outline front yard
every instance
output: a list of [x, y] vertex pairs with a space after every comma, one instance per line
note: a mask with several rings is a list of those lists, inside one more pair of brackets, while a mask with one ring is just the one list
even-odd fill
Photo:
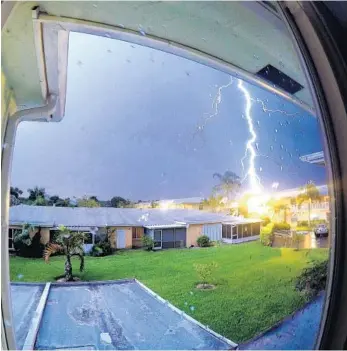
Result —
[[[294, 279], [311, 260], [324, 260], [328, 254], [328, 249], [299, 250], [264, 247], [257, 242], [198, 249], [169, 250], [157, 252], [125, 251], [112, 256], [98, 258], [86, 257], [85, 272], [79, 274], [77, 259], [73, 274], [78, 274], [82, 280], [111, 280], [135, 277], [157, 293], [194, 318], [235, 342], [245, 341], [271, 326], [303, 305], [306, 299], [294, 290]], [[11, 281], [40, 282], [54, 281], [54, 277], [61, 275], [64, 271], [64, 256], [52, 257], [50, 264], [45, 264], [43, 259], [31, 259], [12, 257], [10, 264]], [[215, 261], [218, 265], [211, 282], [217, 286], [216, 290], [202, 291], [195, 288], [198, 278], [194, 267], [194, 263], [206, 263]]]

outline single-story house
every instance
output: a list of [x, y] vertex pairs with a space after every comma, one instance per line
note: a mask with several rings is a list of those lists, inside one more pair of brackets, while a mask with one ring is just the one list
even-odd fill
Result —
[[59, 226], [63, 225], [73, 231], [78, 231], [87, 233], [88, 238], [85, 242], [85, 251], [88, 252], [94, 244], [101, 240], [107, 235], [109, 235], [111, 246], [118, 249], [140, 247], [142, 235], [149, 235], [154, 239], [154, 248], [159, 249], [196, 246], [198, 236], [207, 235], [211, 240], [216, 241], [229, 238], [227, 228], [236, 227], [237, 239], [233, 235], [230, 242], [240, 239], [247, 240], [258, 237], [260, 233], [260, 226], [261, 220], [255, 219], [244, 219], [227, 215], [196, 210], [178, 209], [146, 209], [124, 208], [112, 208], [54, 207], [20, 205], [10, 207], [9, 248], [13, 250], [13, 230], [21, 228], [23, 224], [28, 223], [40, 229], [42, 243], [46, 244], [53, 239]]

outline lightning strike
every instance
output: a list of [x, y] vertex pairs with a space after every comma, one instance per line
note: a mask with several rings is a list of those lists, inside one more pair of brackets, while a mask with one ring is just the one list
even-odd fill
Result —
[[264, 112], [275, 113], [280, 113], [285, 115], [289, 117], [293, 117], [299, 115], [299, 112], [293, 113], [287, 113], [286, 111], [278, 109], [275, 110], [269, 109], [266, 107], [264, 101], [260, 100], [262, 99], [256, 98], [258, 99], [251, 99], [251, 100], [261, 104], [262, 105], [262, 109]]
[[219, 112], [219, 105], [221, 104], [222, 100], [222, 91], [230, 86], [233, 82], [233, 77], [229, 76], [230, 81], [226, 84], [219, 87], [215, 96], [212, 102], [212, 110], [213, 112], [203, 119], [203, 123], [198, 125], [196, 131], [193, 136], [193, 140], [195, 138], [196, 134], [201, 133], [205, 128], [208, 122], [212, 119], [218, 116]]
[[242, 80], [238, 80], [238, 86], [239, 90], [243, 93], [246, 101], [245, 112], [245, 117], [247, 121], [249, 132], [251, 136], [249, 140], [247, 141], [246, 146], [245, 154], [241, 161], [242, 169], [245, 174], [245, 167], [244, 162], [249, 154], [249, 159], [248, 168], [246, 173], [243, 178], [241, 184], [247, 179], [249, 180], [250, 192], [255, 193], [261, 193], [262, 187], [259, 176], [257, 174], [255, 167], [255, 159], [257, 155], [255, 148], [255, 145], [257, 138], [253, 123], [253, 120], [251, 116], [251, 108], [252, 104], [251, 101], [251, 97], [248, 91], [244, 86]]

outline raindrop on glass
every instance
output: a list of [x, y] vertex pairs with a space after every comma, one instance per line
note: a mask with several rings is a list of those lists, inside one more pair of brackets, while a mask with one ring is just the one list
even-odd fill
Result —
[[194, 292], [190, 291], [190, 295], [193, 295], [193, 293]]
[[187, 302], [183, 302], [185, 303], [183, 304], [187, 306], [189, 304]]
[[143, 36], [147, 35], [146, 34], [143, 28], [139, 27], [139, 33]]
[[104, 35], [108, 38], [111, 38], [111, 35], [110, 34], [106, 34]]
[[258, 150], [259, 152], [259, 144], [257, 143], [255, 143], [257, 151]]
[[253, 53], [253, 58], [257, 60], [259, 60], [259, 56], [258, 56], [254, 54]]
[[270, 146], [270, 150], [273, 150], [275, 148], [272, 146]]
[[285, 148], [284, 147], [283, 144], [280, 145], [281, 149]]
[[279, 130], [275, 129], [275, 133], [279, 132], [277, 131]]
[[260, 172], [263, 172], [261, 171], [263, 170], [261, 166], [259, 169]]
[[281, 61], [279, 61], [279, 63], [280, 67], [284, 68], [284, 63]]
[[5, 142], [2, 146], [3, 149], [6, 149], [8, 146], [7, 142], [6, 144]]
[[260, 125], [260, 121], [258, 119], [257, 124]]
[[194, 306], [190, 306], [190, 310], [193, 311], [195, 310], [195, 307]]
[[97, 4], [93, 4], [93, 7], [96, 8], [98, 7]]
[[122, 24], [117, 25], [122, 28], [124, 28], [126, 27]]
[[22, 279], [24, 277], [23, 274], [18, 274], [17, 277], [18, 279]]
[[6, 327], [11, 327], [11, 323], [9, 322], [10, 321], [5, 319], [4, 322]]

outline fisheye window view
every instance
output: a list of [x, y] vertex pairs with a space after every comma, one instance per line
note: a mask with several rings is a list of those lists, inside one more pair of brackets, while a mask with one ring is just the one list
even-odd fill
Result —
[[[25, 74], [2, 72], [3, 118], [24, 100], [29, 79], [37, 79], [37, 95], [51, 90], [60, 97], [48, 123], [24, 119], [17, 127], [9, 180], [8, 246], [12, 321], [7, 324], [12, 328], [17, 349], [144, 349], [209, 349], [313, 349], [318, 335], [324, 301], [332, 233], [328, 174], [323, 135], [304, 73], [288, 31], [273, 3], [210, 2], [162, 3], [82, 3], [41, 2], [38, 7], [25, 2], [17, 7], [18, 18], [26, 18], [35, 37], [32, 54], [39, 69]], [[12, 23], [2, 31], [5, 48], [10, 51], [11, 39], [18, 46], [18, 24]], [[24, 64], [18, 56], [13, 64], [5, 52], [3, 60], [10, 68]], [[21, 81], [18, 96], [10, 94], [10, 88]], [[104, 26], [118, 7], [112, 23], [114, 30]], [[221, 27], [228, 28], [228, 37], [221, 37]], [[160, 38], [178, 42], [181, 46], [162, 42]], [[195, 49], [211, 55], [212, 59], [196, 53]], [[231, 61], [235, 68], [222, 63]], [[35, 36], [38, 27], [42, 36]]]

